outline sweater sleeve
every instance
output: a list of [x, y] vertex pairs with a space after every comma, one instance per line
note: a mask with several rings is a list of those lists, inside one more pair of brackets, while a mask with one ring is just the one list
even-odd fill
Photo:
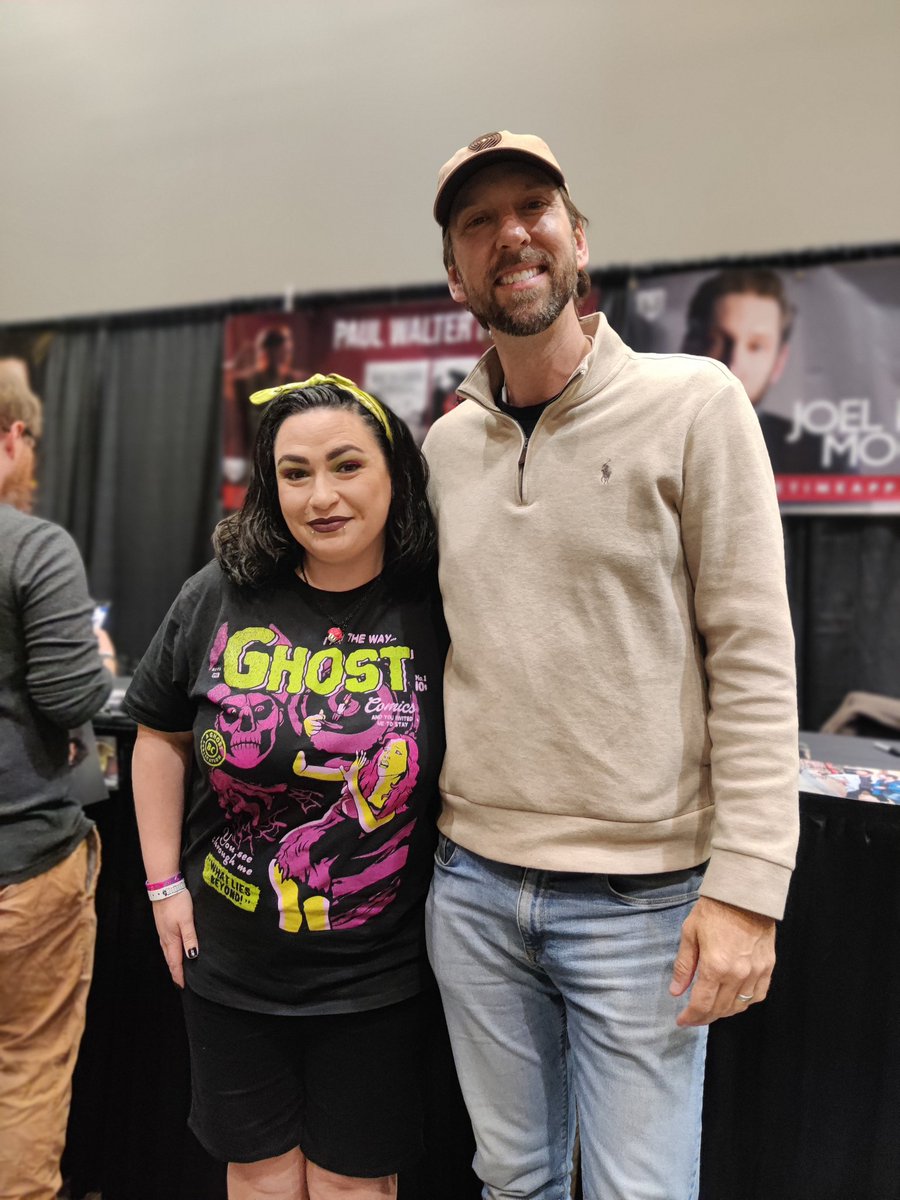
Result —
[[23, 631], [26, 666], [25, 686], [30, 699], [43, 716], [62, 728], [72, 728], [90, 719], [99, 710], [113, 687], [112, 677], [102, 664], [91, 622], [92, 604], [80, 555], [72, 537], [60, 527], [43, 521], [30, 530], [18, 548], [13, 574]]
[[703, 407], [691, 425], [685, 444], [681, 522], [684, 551], [694, 586], [695, 618], [702, 645], [708, 685], [711, 783], [715, 814], [711, 857], [703, 888], [706, 895], [773, 917], [782, 916], [798, 838], [798, 755], [794, 645], [785, 581], [783, 536], [771, 467], [756, 414], [740, 384], [731, 376]]

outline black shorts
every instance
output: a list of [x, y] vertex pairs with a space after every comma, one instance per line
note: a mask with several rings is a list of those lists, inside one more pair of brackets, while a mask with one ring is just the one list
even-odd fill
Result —
[[415, 1163], [422, 1155], [423, 997], [419, 996], [389, 1006], [350, 1014], [283, 1016], [245, 1011], [208, 1001], [185, 988], [183, 997], [192, 1071], [192, 1103], [189, 1124], [203, 1147], [214, 1157], [225, 1162], [253, 1162], [281, 1155], [297, 1147], [316, 1165], [338, 1174], [371, 1179], [394, 1174]]

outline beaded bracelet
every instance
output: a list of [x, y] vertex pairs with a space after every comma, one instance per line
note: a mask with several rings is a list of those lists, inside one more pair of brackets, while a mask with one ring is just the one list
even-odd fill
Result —
[[180, 881], [184, 878], [182, 872], [177, 872], [176, 874], [162, 881], [156, 882], [150, 882], [149, 880], [145, 882], [145, 888], [149, 891], [167, 887]]
[[152, 902], [160, 901], [171, 897], [185, 890], [187, 885], [183, 878], [177, 882], [167, 886], [147, 891], [147, 898]]

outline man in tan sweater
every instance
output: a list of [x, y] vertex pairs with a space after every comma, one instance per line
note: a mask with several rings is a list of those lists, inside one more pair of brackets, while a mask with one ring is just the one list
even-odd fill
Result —
[[686, 355], [638, 355], [598, 315], [578, 319], [575, 299], [588, 290], [585, 220], [571, 201], [559, 163], [542, 139], [503, 131], [482, 136], [453, 156], [440, 172], [434, 214], [442, 228], [450, 292], [490, 330], [494, 344], [460, 388], [463, 404], [435, 424], [425, 443], [440, 534], [441, 584], [452, 642], [445, 684], [447, 734], [437, 866], [428, 912], [429, 944], [478, 1145], [475, 1165], [489, 1199], [559, 1200], [568, 1194], [577, 1110], [587, 1200], [691, 1200], [696, 1196], [706, 1026], [765, 999], [774, 963], [774, 922], [782, 914], [797, 838], [797, 751], [793, 641], [785, 590], [781, 529], [771, 469], [753, 408], [740, 384], [722, 364]]

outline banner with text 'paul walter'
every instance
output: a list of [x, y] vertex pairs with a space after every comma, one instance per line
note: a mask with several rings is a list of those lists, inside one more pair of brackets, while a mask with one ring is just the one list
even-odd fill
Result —
[[490, 344], [489, 338], [470, 313], [449, 299], [362, 305], [333, 305], [317, 311], [315, 356], [318, 370], [338, 373], [355, 381], [364, 389], [386, 402], [409, 426], [418, 443], [422, 441], [431, 423], [457, 404], [456, 389]]
[[774, 268], [756, 265], [726, 266], [718, 270], [684, 271], [638, 280], [629, 292], [626, 338], [636, 350], [708, 355], [726, 364], [742, 382], [757, 413], [773, 465], [780, 504], [784, 512], [882, 513], [900, 510], [900, 258], [882, 258], [800, 268]]

